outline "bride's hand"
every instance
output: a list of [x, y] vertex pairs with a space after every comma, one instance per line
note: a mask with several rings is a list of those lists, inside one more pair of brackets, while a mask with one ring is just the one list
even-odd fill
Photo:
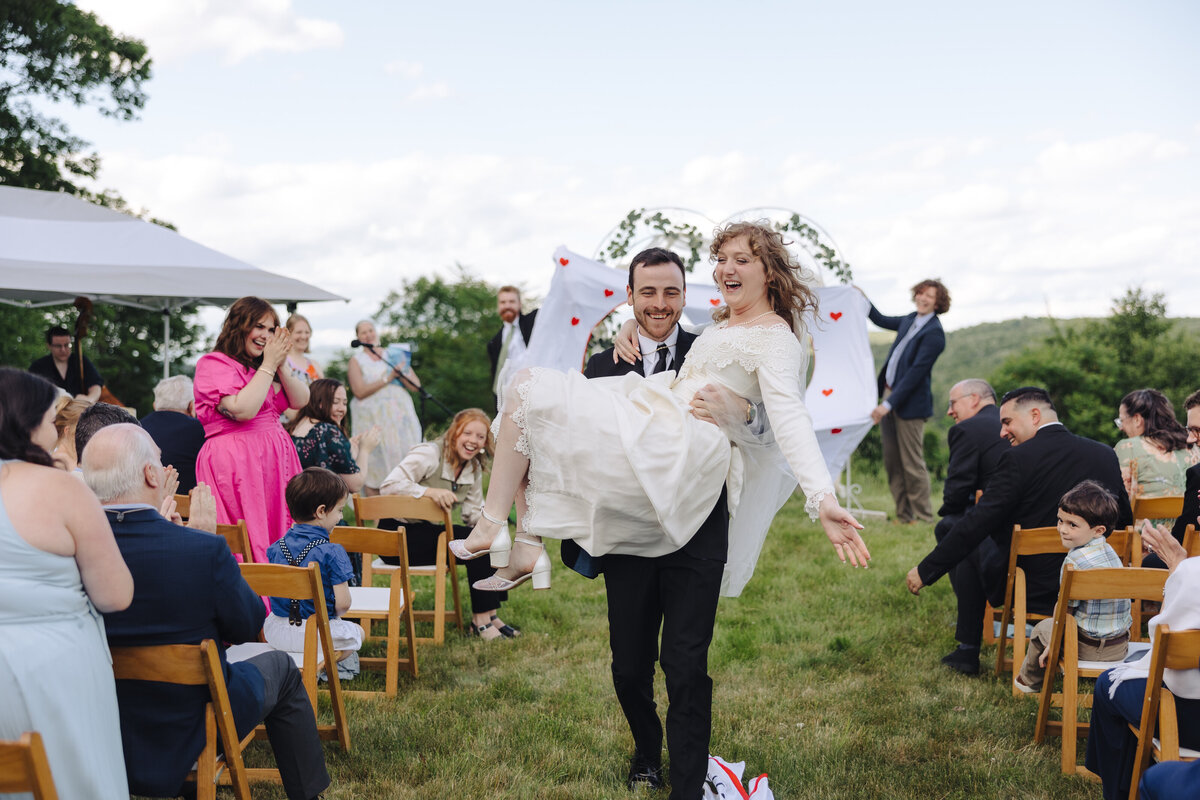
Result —
[[636, 333], [637, 325], [636, 320], [627, 320], [622, 326], [614, 338], [614, 363], [617, 363], [618, 357], [630, 364], [635, 364], [641, 356], [639, 340]]
[[820, 520], [825, 533], [835, 548], [840, 560], [844, 563], [848, 560], [855, 567], [862, 566], [866, 567], [871, 556], [858, 531], [864, 528], [848, 511], [841, 507], [832, 494], [827, 494], [821, 501], [819, 507]]

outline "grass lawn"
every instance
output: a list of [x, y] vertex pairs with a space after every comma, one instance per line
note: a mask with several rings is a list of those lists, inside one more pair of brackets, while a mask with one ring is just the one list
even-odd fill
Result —
[[[1008, 683], [989, 674], [973, 679], [949, 672], [937, 662], [953, 645], [953, 596], [945, 579], [914, 598], [904, 588], [904, 574], [933, 546], [932, 526], [871, 522], [864, 534], [874, 558], [868, 571], [841, 566], [817, 525], [810, 522], [795, 498], [777, 518], [754, 577], [741, 598], [721, 600], [709, 665], [715, 683], [712, 752], [730, 761], [747, 761], [747, 778], [766, 771], [778, 798], [1097, 798], [1099, 786], [1059, 774], [1057, 738], [1039, 747], [1031, 742], [1037, 701], [1011, 698]], [[611, 689], [603, 580], [589, 581], [562, 567], [553, 541], [554, 587], [546, 593], [520, 587], [503, 610], [503, 617], [522, 628], [525, 635], [515, 641], [483, 642], [454, 633], [444, 646], [419, 648], [420, 677], [401, 676], [400, 694], [394, 700], [348, 699], [353, 749], [325, 746], [333, 783], [326, 798], [530, 798], [591, 800], [653, 796], [627, 792], [624, 783], [632, 740]], [[863, 495], [866, 507], [891, 508], [882, 483], [870, 482]], [[348, 686], [381, 686], [381, 676], [366, 673]], [[255, 797], [284, 797], [279, 787], [258, 785]], [[428, 603], [428, 579], [414, 579], [415, 588]], [[660, 673], [655, 694], [666, 698]], [[251, 761], [260, 763], [270, 755], [259, 751]]]

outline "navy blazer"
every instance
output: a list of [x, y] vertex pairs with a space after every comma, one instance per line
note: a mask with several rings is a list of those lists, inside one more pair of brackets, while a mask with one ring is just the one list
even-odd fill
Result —
[[173, 409], [151, 412], [140, 421], [141, 426], [146, 430], [161, 450], [161, 463], [174, 467], [178, 472], [179, 483], [178, 492], [186, 495], [196, 484], [195, 467], [198, 454], [205, 441], [204, 425], [194, 418]]
[[[1120, 511], [1116, 528], [1132, 524], [1130, 505], [1115, 452], [1110, 446], [1070, 433], [1061, 423], [1039, 428], [1032, 438], [1002, 454], [996, 471], [978, 504], [967, 510], [931, 553], [917, 567], [923, 585], [930, 585], [973, 551], [986, 537], [991, 536], [1007, 562], [1013, 525], [1029, 528], [1055, 526], [1060, 497], [1083, 480], [1096, 480], [1117, 498]], [[1051, 613], [1058, 594], [1060, 570], [1064, 555], [1023, 556], [1018, 562], [1027, 575], [1027, 597], [1030, 610], [1041, 613]]]
[[1188, 525], [1200, 526], [1197, 518], [1200, 514], [1200, 463], [1189, 468], [1185, 473], [1184, 503], [1182, 512], [1173, 526], [1172, 533], [1176, 539], [1182, 543]]
[[937, 514], [942, 517], [961, 514], [975, 504], [975, 491], [985, 488], [999, 466], [1001, 457], [1010, 447], [1009, 442], [1000, 436], [999, 409], [994, 403], [980, 408], [974, 416], [959, 422], [950, 428], [947, 435], [949, 458], [943, 494], [943, 503]]
[[[204, 638], [227, 644], [256, 641], [267, 611], [260, 597], [246, 584], [224, 538], [175, 525], [150, 508], [123, 512], [105, 509], [118, 546], [134, 580], [134, 598], [128, 610], [103, 614], [110, 646], [139, 646], [173, 644], [199, 644]], [[130, 789], [135, 795], [176, 796], [204, 744], [203, 708], [209, 699], [208, 686], [185, 686], [139, 681], [117, 681], [117, 692], [122, 740]], [[264, 691], [262, 674], [249, 663], [228, 664], [221, 645], [221, 661], [239, 735], [244, 735], [261, 720]]]
[[[903, 419], [926, 419], [932, 416], [934, 407], [931, 386], [931, 370], [938, 357], [945, 348], [946, 338], [939, 319], [937, 314], [917, 332], [901, 354], [896, 372], [896, 381], [887, 400], [894, 414]], [[916, 311], [904, 316], [894, 317], [883, 315], [872, 304], [868, 318], [879, 327], [898, 332], [878, 375], [878, 395], [882, 398], [886, 387], [885, 377], [887, 366], [896, 347], [904, 337], [917, 317]]]
[[[681, 549], [694, 557], [722, 562], [726, 560], [728, 548], [728, 513], [724, 488], [716, 506], [693, 537]], [[644, 374], [642, 358], [633, 365], [620, 359], [614, 364], [612, 347], [591, 357], [587, 363], [583, 373], [586, 378], [609, 377], [621, 376], [630, 373]], [[603, 557], [593, 557], [581, 548], [572, 540], [564, 540], [559, 553], [565, 565], [587, 577], [594, 578], [603, 571]], [[676, 343], [675, 358], [668, 368], [678, 371], [697, 336], [686, 331], [680, 326]]]

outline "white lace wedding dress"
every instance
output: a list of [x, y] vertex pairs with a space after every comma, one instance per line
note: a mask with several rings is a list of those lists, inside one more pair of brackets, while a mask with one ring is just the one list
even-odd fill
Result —
[[[799, 483], [808, 499], [806, 507], [812, 516], [821, 497], [834, 490], [802, 399], [807, 351], [787, 325], [728, 327], [722, 322], [707, 328], [693, 344], [677, 377], [671, 370], [644, 378], [637, 374], [588, 380], [579, 374], [537, 368], [517, 389], [521, 401], [512, 418], [521, 430], [517, 448], [530, 459], [526, 531], [543, 537], [574, 540], [594, 556], [616, 553], [653, 557], [673, 552], [686, 544], [712, 510], [726, 481], [731, 514], [729, 552], [722, 594], [736, 596], [749, 579], [772, 518]], [[763, 444], [732, 428], [735, 445], [721, 428], [691, 416], [688, 404], [697, 390], [709, 383], [721, 384], [740, 396], [765, 406], [773, 437]]]

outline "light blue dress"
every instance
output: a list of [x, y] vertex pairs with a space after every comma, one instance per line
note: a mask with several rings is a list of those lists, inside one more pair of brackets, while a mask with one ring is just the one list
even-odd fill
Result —
[[[41, 733], [58, 796], [67, 800], [75, 798], [127, 799], [129, 795], [122, 749], [115, 686], [102, 618], [85, 594], [75, 559], [35, 549], [18, 534], [7, 513], [0, 494], [0, 739], [15, 740], [26, 730]], [[3, 796], [27, 799], [31, 794]]]

